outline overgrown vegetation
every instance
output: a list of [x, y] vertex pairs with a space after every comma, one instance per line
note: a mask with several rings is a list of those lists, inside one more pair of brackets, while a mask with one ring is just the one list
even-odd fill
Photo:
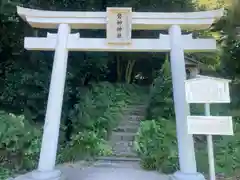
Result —
[[[142, 166], [147, 169], [155, 169], [167, 173], [173, 173], [179, 168], [178, 161], [176, 133], [176, 125], [173, 108], [172, 89], [168, 84], [170, 85], [169, 63], [167, 59], [160, 71], [160, 75], [155, 80], [150, 94], [151, 98], [149, 104], [147, 116], [146, 120], [141, 123], [135, 144], [142, 161]], [[240, 124], [239, 117], [234, 117], [234, 128], [235, 136], [214, 136], [214, 143], [216, 162], [216, 172], [228, 176], [232, 176], [235, 174], [239, 174], [238, 172], [240, 168], [240, 158], [239, 154], [240, 150], [239, 132], [240, 128]], [[205, 136], [195, 136], [195, 149], [198, 169], [205, 174], [209, 174], [208, 173], [207, 145]], [[230, 109], [223, 105], [215, 105], [212, 109], [212, 115], [227, 115], [232, 113], [227, 111]], [[202, 115], [204, 114], [204, 110], [203, 105], [191, 106], [191, 113]]]
[[142, 167], [149, 170], [157, 170], [166, 173], [170, 173], [175, 172], [178, 168], [178, 159], [177, 146], [176, 131], [175, 122], [170, 119], [159, 118], [155, 120], [147, 120], [142, 122], [137, 136], [136, 137], [136, 151], [140, 154]]
[[1, 168], [0, 175], [0, 179], [6, 179], [6, 176], [12, 173], [14, 173], [24, 169], [24, 170], [28, 170], [35, 166], [37, 162], [38, 156], [40, 151], [39, 146], [41, 139], [41, 129], [37, 128], [32, 125], [22, 116], [16, 116], [12, 114], [8, 114], [2, 111], [0, 113], [0, 164]]
[[[66, 126], [62, 123], [62, 130], [60, 133], [60, 137], [58, 157], [58, 163], [62, 162], [75, 161], [85, 158], [93, 158], [98, 155], [105, 155], [111, 153], [110, 149], [107, 145], [106, 141], [112, 128], [116, 126], [125, 107], [139, 96], [138, 86], [119, 84], [111, 84], [107, 82], [95, 84], [79, 92], [78, 97], [78, 103], [74, 105], [70, 115], [70, 122], [75, 126]], [[0, 164], [1, 168], [0, 173], [0, 179], [5, 179], [9, 174], [23, 172], [30, 170], [36, 167], [40, 150], [41, 137], [42, 135], [41, 124], [37, 124], [26, 119], [22, 116], [17, 116], [4, 112], [0, 112], [0, 155], [1, 159]], [[69, 140], [65, 140], [65, 132], [68, 133]], [[69, 131], [64, 131], [67, 127]]]
[[174, 115], [173, 101], [172, 90], [172, 82], [171, 77], [170, 64], [168, 59], [168, 55], [167, 53], [165, 61], [161, 69], [157, 72], [156, 73], [154, 81], [150, 91], [150, 99], [148, 103], [149, 103], [147, 109], [146, 118], [149, 119], [157, 119], [161, 117], [168, 119], [170, 118], [171, 119]]
[[[222, 174], [229, 177], [232, 177], [236, 175], [238, 176], [239, 175], [240, 165], [240, 140], [239, 142], [240, 134], [239, 132], [240, 128], [240, 124], [239, 117], [235, 117], [233, 120], [234, 124], [234, 136], [215, 136], [214, 139], [214, 149], [216, 165], [216, 172], [220, 174]], [[205, 172], [207, 175], [208, 171], [207, 160], [206, 140], [204, 136], [203, 138], [203, 142], [196, 145], [197, 149], [196, 156], [198, 168], [199, 168], [201, 172]]]
[[147, 169], [156, 169], [165, 173], [170, 173], [176, 171], [178, 167], [178, 156], [177, 152], [176, 131], [173, 102], [172, 87], [171, 74], [170, 69], [170, 65], [167, 57], [161, 69], [154, 80], [153, 85], [150, 92], [150, 99], [147, 110], [146, 116], [146, 120], [142, 122], [135, 143], [137, 152], [138, 152], [141, 158], [142, 166]]

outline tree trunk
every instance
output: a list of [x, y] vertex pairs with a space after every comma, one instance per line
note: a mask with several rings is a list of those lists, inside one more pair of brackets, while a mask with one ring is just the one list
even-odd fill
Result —
[[125, 74], [125, 80], [129, 85], [132, 81], [132, 78], [133, 68], [135, 64], [136, 60], [129, 60], [127, 64], [127, 66]]
[[118, 82], [121, 82], [122, 78], [122, 71], [123, 69], [121, 65], [121, 60], [119, 55], [116, 55], [117, 67], [117, 78]]

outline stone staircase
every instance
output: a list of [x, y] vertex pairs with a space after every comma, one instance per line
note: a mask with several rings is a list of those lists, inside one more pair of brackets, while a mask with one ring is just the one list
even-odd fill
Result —
[[145, 108], [146, 110], [146, 105], [142, 104], [138, 104], [136, 105], [129, 105], [124, 112], [123, 120], [119, 123], [118, 127], [115, 128], [112, 133], [109, 143], [112, 148], [112, 155], [108, 157], [102, 157], [98, 158], [101, 160], [108, 161], [113, 161], [117, 162], [124, 161], [139, 161], [139, 159], [136, 152], [134, 150], [134, 146], [133, 148], [134, 143], [134, 139], [139, 127], [140, 123], [140, 121], [144, 118]]

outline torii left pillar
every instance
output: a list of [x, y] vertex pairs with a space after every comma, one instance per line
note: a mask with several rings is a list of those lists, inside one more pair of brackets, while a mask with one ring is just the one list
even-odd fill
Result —
[[37, 170], [31, 173], [31, 179], [35, 180], [59, 180], [61, 177], [61, 172], [55, 169], [56, 156], [57, 152], [60, 123], [62, 108], [64, 91], [66, 75], [67, 68], [68, 52], [67, 46], [68, 40], [70, 33], [70, 26], [67, 24], [60, 24], [58, 28], [57, 39], [57, 43], [56, 43], [54, 59], [51, 77], [50, 89], [49, 90], [48, 101], [45, 119], [44, 130], [43, 134], [41, 150], [39, 162]]

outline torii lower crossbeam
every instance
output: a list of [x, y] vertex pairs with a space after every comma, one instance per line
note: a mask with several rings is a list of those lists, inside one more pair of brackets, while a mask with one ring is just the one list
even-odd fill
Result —
[[[78, 38], [74, 36], [68, 38], [67, 48], [70, 51], [101, 51], [106, 52], [106, 51], [110, 52], [114, 51], [123, 52], [170, 52], [171, 48], [169, 36], [164, 34], [162, 39], [160, 34], [160, 39], [132, 39], [132, 44], [124, 44], [120, 45], [116, 44], [108, 44], [107, 39], [103, 38]], [[189, 38], [189, 35], [183, 35], [182, 38], [183, 44], [183, 48], [185, 52], [197, 52], [216, 51], [216, 41], [213, 39], [195, 39]], [[29, 50], [37, 50], [50, 51], [54, 51], [57, 41], [57, 37], [48, 37], [44, 38], [26, 37], [24, 43], [24, 47]]]

